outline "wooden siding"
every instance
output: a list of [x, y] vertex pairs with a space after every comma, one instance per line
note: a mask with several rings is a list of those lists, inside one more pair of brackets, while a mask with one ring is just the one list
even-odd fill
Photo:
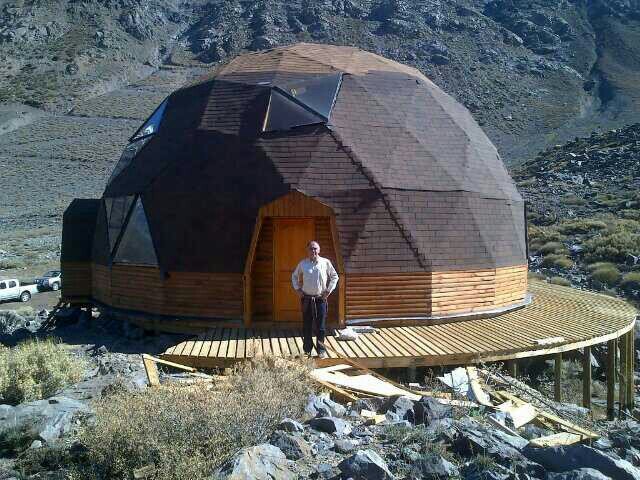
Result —
[[267, 217], [328, 217], [333, 215], [331, 208], [314, 199], [307, 196], [297, 191], [294, 191], [262, 207], [259, 214], [264, 218]]
[[527, 282], [527, 265], [486, 270], [443, 272], [400, 273], [380, 275], [351, 274], [346, 277], [346, 314], [348, 320], [367, 318], [393, 318], [435, 316], [441, 316], [479, 312], [503, 307], [523, 300], [526, 294]]
[[131, 310], [161, 315], [172, 315], [190, 317], [228, 318], [237, 319], [243, 316], [242, 274], [201, 273], [195, 272], [169, 272], [166, 278], [156, 267], [125, 265], [113, 265], [112, 268], [93, 264], [93, 298], [109, 306], [125, 310]]
[[253, 319], [258, 321], [271, 320], [273, 312], [273, 271], [274, 267], [273, 248], [273, 222], [271, 218], [265, 218], [262, 223], [261, 229], [256, 247], [252, 271], [252, 297]]
[[67, 300], [79, 297], [88, 298], [92, 297], [92, 266], [90, 262], [61, 262], [61, 268], [63, 279], [61, 291], [62, 297]]

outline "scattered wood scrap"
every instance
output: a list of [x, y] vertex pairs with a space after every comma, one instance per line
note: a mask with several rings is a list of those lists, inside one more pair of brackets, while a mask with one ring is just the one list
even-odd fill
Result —
[[214, 381], [218, 377], [198, 372], [195, 368], [168, 361], [146, 354], [141, 355], [147, 377], [149, 386], [154, 387], [160, 386], [160, 377], [159, 370], [157, 365], [159, 364], [174, 368], [186, 372], [187, 375], [193, 378], [201, 381], [210, 382]]

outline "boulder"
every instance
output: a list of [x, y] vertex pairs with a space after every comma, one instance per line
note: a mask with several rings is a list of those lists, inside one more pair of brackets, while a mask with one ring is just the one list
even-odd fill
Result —
[[428, 478], [447, 479], [451, 477], [459, 477], [460, 473], [457, 467], [453, 464], [435, 453], [429, 453], [422, 455], [413, 463], [411, 471], [413, 476], [416, 478]]
[[388, 415], [387, 418], [392, 421], [397, 420], [406, 420], [415, 425], [414, 401], [404, 396], [393, 396], [388, 399], [382, 407], [381, 411], [386, 414], [390, 413], [394, 415]]
[[339, 463], [338, 466], [344, 478], [352, 478], [355, 480], [389, 480], [395, 478], [389, 470], [387, 465], [384, 461], [375, 451], [367, 449], [368, 450], [359, 450], [355, 454]]
[[0, 432], [10, 428], [24, 429], [43, 442], [52, 443], [72, 430], [74, 416], [78, 414], [90, 415], [92, 411], [86, 404], [63, 396], [23, 403], [16, 406], [0, 405]]
[[291, 463], [282, 451], [273, 445], [265, 444], [259, 445], [242, 449], [221, 471], [219, 476], [227, 480], [292, 480], [297, 477], [290, 469]]
[[334, 450], [339, 453], [346, 454], [353, 452], [358, 446], [358, 442], [354, 440], [348, 439], [337, 439], [334, 443]]
[[328, 394], [315, 395], [313, 394], [309, 396], [305, 410], [309, 414], [313, 416], [344, 416], [346, 413], [346, 408], [338, 403], [335, 402], [330, 399]]
[[275, 431], [271, 436], [270, 441], [271, 445], [278, 447], [285, 455], [288, 460], [297, 460], [311, 454], [312, 453], [310, 445], [302, 438], [282, 431]]
[[597, 470], [605, 475], [618, 480], [640, 480], [640, 470], [625, 460], [609, 456], [604, 452], [582, 444], [541, 448], [527, 447], [522, 451], [526, 457], [553, 472], [564, 472], [584, 468], [589, 468]]
[[427, 425], [435, 421], [450, 418], [452, 418], [452, 409], [450, 406], [441, 404], [435, 399], [431, 397], [422, 397], [414, 406], [414, 412], [417, 424], [425, 424]]
[[560, 473], [549, 473], [547, 478], [550, 480], [609, 480], [609, 477], [603, 474], [597, 470], [590, 468], [580, 468], [572, 471]]
[[276, 429], [288, 432], [300, 432], [304, 431], [304, 426], [300, 423], [294, 420], [288, 418], [284, 418], [281, 422]]
[[317, 417], [309, 420], [308, 424], [313, 428], [319, 431], [333, 434], [340, 436], [349, 435], [352, 430], [351, 424], [341, 419], [333, 417]]

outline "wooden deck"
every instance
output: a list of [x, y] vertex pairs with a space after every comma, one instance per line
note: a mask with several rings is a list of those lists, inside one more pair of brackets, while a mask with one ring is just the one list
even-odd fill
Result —
[[[637, 312], [632, 306], [621, 300], [607, 296], [539, 282], [531, 282], [530, 291], [534, 297], [532, 305], [492, 318], [469, 320], [450, 324], [376, 328], [375, 333], [361, 334], [356, 341], [338, 341], [331, 335], [326, 338], [330, 358], [316, 360], [318, 367], [341, 363], [340, 357], [346, 357], [370, 368], [467, 364], [485, 361], [497, 361], [563, 352], [605, 342], [617, 338], [633, 329]], [[262, 355], [293, 357], [302, 354], [302, 330], [223, 328], [217, 328], [170, 348], [162, 355], [164, 359], [195, 367], [226, 367], [243, 360]], [[554, 342], [540, 345], [539, 340], [562, 337]]]

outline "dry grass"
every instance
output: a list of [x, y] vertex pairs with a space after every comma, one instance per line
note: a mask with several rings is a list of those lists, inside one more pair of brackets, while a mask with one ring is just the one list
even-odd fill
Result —
[[542, 267], [553, 267], [561, 269], [569, 269], [574, 266], [574, 262], [569, 258], [565, 255], [548, 254], [544, 256], [542, 262]]
[[75, 467], [75, 479], [129, 479], [137, 468], [150, 467], [153, 473], [146, 478], [158, 480], [166, 479], [191, 480], [210, 478], [211, 473], [243, 447], [264, 441], [279, 421], [286, 417], [296, 418], [302, 415], [308, 394], [312, 392], [307, 365], [271, 358], [264, 358], [238, 368], [228, 381], [216, 389], [173, 387], [162, 387], [135, 394], [115, 394], [98, 404], [95, 424], [86, 428], [81, 434], [80, 440], [87, 448], [86, 458]]
[[0, 403], [18, 404], [22, 402], [50, 397], [65, 386], [79, 381], [85, 368], [84, 362], [69, 353], [63, 345], [51, 339], [44, 340], [30, 340], [19, 344], [12, 348], [0, 347]]
[[565, 286], [570, 286], [572, 285], [570, 281], [562, 277], [558, 276], [554, 276], [549, 279], [549, 283], [554, 285]]

